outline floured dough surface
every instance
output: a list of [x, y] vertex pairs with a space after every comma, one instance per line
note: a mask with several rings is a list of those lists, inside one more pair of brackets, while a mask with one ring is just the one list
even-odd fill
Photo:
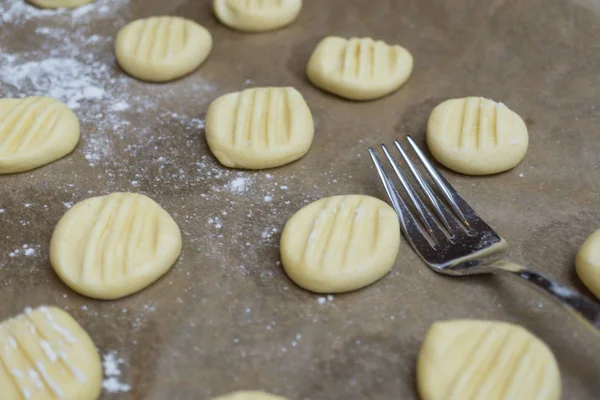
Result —
[[102, 370], [100, 359], [93, 342], [83, 328], [68, 314], [58, 308], [42, 306], [35, 310], [27, 309], [23, 314], [0, 323], [0, 388], [3, 400], [40, 399], [91, 400], [98, 399], [101, 390]]
[[214, 400], [287, 400], [286, 398], [259, 391], [240, 391], [215, 398]]
[[224, 166], [251, 169], [259, 169], [276, 167], [295, 161], [307, 153], [312, 143], [314, 135], [314, 124], [311, 112], [303, 97], [296, 89], [289, 87], [249, 88], [241, 92], [231, 93], [220, 97], [210, 104], [206, 117], [206, 138], [211, 151]]
[[284, 268], [289, 277], [300, 286], [310, 291], [321, 293], [334, 293], [351, 291], [367, 286], [381, 278], [391, 270], [398, 254], [400, 242], [400, 229], [398, 217], [393, 209], [382, 201], [372, 197], [360, 195], [349, 195], [324, 198], [308, 205], [297, 212], [286, 224], [281, 237], [281, 257]]
[[96, 0], [26, 0], [30, 3], [36, 6], [43, 8], [73, 8], [90, 3], [94, 2]]
[[598, 230], [587, 239], [581, 247], [576, 257], [576, 270], [579, 277], [586, 286], [594, 295], [600, 299], [600, 230]]
[[212, 36], [205, 28], [195, 22], [178, 17], [162, 16], [133, 21], [120, 30], [117, 36], [115, 46], [116, 56], [120, 66], [129, 74], [139, 79], [152, 82], [164, 82], [179, 78], [190, 73], [200, 66], [208, 56], [212, 48]]
[[324, 90], [345, 98], [356, 100], [370, 100], [385, 96], [399, 89], [409, 77], [413, 68], [413, 57], [406, 49], [398, 45], [390, 45], [382, 41], [376, 41], [370, 38], [355, 38], [347, 39], [333, 36], [324, 38], [316, 47], [309, 61], [307, 68], [307, 76], [314, 85]]
[[21, 99], [0, 99], [0, 174], [14, 173], [31, 170], [61, 158], [70, 153], [78, 143], [80, 136], [80, 128], [78, 119], [72, 111], [64, 104], [50, 97], [29, 97]]
[[559, 400], [561, 392], [561, 382], [559, 370], [553, 354], [545, 344], [522, 327], [506, 323], [470, 320], [454, 320], [434, 323], [428, 331], [422, 345], [418, 359], [417, 373], [418, 389], [422, 400], [470, 399], [505, 400], [523, 399], [534, 400]]
[[291, 23], [297, 18], [302, 6], [302, 0], [213, 0], [213, 10], [216, 17], [224, 24], [236, 30], [250, 32], [256, 32], [267, 31], [281, 28]]
[[479, 97], [468, 97], [445, 101], [436, 107], [429, 118], [427, 132], [427, 144], [433, 156], [441, 163], [454, 171], [469, 175], [483, 175], [499, 173], [511, 169], [520, 163], [526, 153], [528, 146], [528, 131], [523, 119], [516, 113], [503, 104], [487, 99]]
[[180, 230], [169, 214], [150, 198], [139, 194], [117, 192], [106, 196], [96, 197], [85, 200], [72, 207], [59, 222], [53, 234], [50, 249], [50, 257], [53, 268], [62, 280], [75, 291], [87, 296], [100, 299], [117, 299], [139, 291], [154, 282], [169, 270], [180, 254], [182, 243]]

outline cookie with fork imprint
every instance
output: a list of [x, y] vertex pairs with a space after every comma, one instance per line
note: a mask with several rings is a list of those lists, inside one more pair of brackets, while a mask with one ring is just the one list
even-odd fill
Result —
[[513, 168], [521, 162], [525, 155], [528, 147], [528, 131], [524, 121], [520, 116], [503, 104], [487, 99], [479, 97], [468, 97], [448, 100], [438, 105], [432, 112], [429, 119], [427, 129], [427, 144], [432, 154], [440, 163], [457, 172], [469, 175], [485, 175], [499, 173]]
[[0, 174], [16, 173], [34, 169], [59, 159], [70, 153], [76, 146], [80, 137], [80, 125], [77, 117], [66, 105], [51, 97], [28, 97], [21, 99], [0, 99]]
[[290, 218], [283, 230], [280, 249], [282, 264], [288, 276], [298, 285], [310, 291], [320, 293], [338, 293], [350, 291], [365, 287], [380, 279], [390, 271], [398, 254], [400, 242], [400, 227], [398, 217], [393, 209], [382, 201], [369, 196], [359, 195], [327, 197], [312, 203], [300, 210]]
[[382, 41], [376, 41], [370, 38], [354, 38], [348, 39], [331, 36], [323, 39], [316, 47], [307, 66], [307, 75], [310, 81], [317, 87], [341, 97], [353, 100], [371, 100], [385, 96], [399, 89], [408, 80], [413, 68], [413, 58], [409, 51], [398, 45], [390, 45]]
[[300, 12], [302, 5], [302, 0], [213, 0], [213, 10], [215, 15], [219, 21], [233, 29], [246, 32], [260, 32], [269, 31], [281, 28], [290, 24], [295, 20]]
[[417, 387], [422, 400], [469, 399], [483, 399], [506, 400], [529, 399], [559, 400], [561, 392], [561, 379], [556, 360], [550, 349], [539, 339], [522, 327], [508, 323], [471, 320], [455, 320], [434, 323], [426, 334], [417, 360]]
[[101, 299], [117, 299], [141, 290], [158, 279], [168, 271], [178, 258], [182, 245], [181, 233], [177, 225], [170, 215], [155, 202], [146, 196], [130, 193], [113, 193], [106, 196], [90, 198], [73, 206], [58, 223], [52, 236], [50, 248], [50, 261], [57, 274], [72, 289], [86, 296]]
[[135, 78], [151, 82], [166, 82], [182, 77], [190, 73], [200, 66], [208, 56], [212, 48], [212, 37], [208, 30], [195, 22], [178, 17], [162, 16], [133, 21], [120, 30], [117, 36], [115, 44], [116, 59], [123, 70]]
[[206, 137], [209, 148], [220, 163], [228, 167], [252, 169], [260, 169], [278, 167], [292, 162], [302, 157], [308, 152], [314, 138], [314, 124], [311, 112], [301, 93], [291, 87], [269, 87], [265, 88], [253, 88], [224, 95], [211, 102], [206, 115]]
[[101, 394], [102, 369], [100, 359], [93, 342], [85, 330], [67, 313], [57, 308], [42, 306], [34, 310], [27, 308], [24, 313], [0, 323], [0, 386], [3, 400], [39, 399], [96, 400]]

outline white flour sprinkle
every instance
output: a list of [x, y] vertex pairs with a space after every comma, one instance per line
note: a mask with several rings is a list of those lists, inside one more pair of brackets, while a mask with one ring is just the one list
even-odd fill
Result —
[[251, 181], [249, 177], [236, 177], [236, 178], [232, 180], [229, 184], [229, 188], [231, 192], [235, 193], [239, 193], [247, 191], [251, 183]]
[[110, 351], [103, 355], [103, 366], [106, 379], [102, 383], [103, 389], [110, 393], [128, 392], [131, 388], [128, 384], [121, 383], [117, 377], [121, 376], [120, 365], [125, 364], [124, 359], [117, 357], [117, 351]]
[[326, 303], [327, 301], [328, 300], [324, 297], [318, 297], [317, 299], [318, 303], [322, 305]]
[[32, 86], [33, 90], [29, 95], [44, 95], [56, 98], [64, 102], [73, 110], [78, 109], [83, 101], [96, 100], [102, 99], [106, 94], [97, 75], [107, 72], [108, 66], [100, 64], [92, 66], [72, 58], [49, 58], [38, 61], [32, 61], [6, 68], [0, 76], [3, 82], [13, 86], [21, 92], [25, 92], [27, 87]]
[[16, 257], [22, 255], [27, 257], [31, 257], [36, 255], [36, 249], [39, 249], [40, 245], [34, 245], [24, 244], [21, 249], [16, 249], [10, 252], [9, 253], [9, 257]]
[[208, 219], [208, 224], [215, 227], [217, 229], [223, 228], [222, 227], [223, 225], [221, 221], [218, 217], [212, 217]]
[[122, 111], [126, 110], [130, 108], [130, 106], [127, 102], [123, 101], [120, 101], [111, 106], [111, 111], [116, 111], [114, 112]]
[[262, 232], [261, 237], [267, 241], [272, 239], [274, 235], [278, 232], [278, 229], [273, 227], [274, 228], [268, 228]]

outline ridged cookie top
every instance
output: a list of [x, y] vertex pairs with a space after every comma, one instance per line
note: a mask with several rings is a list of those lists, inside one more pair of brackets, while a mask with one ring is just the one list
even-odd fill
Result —
[[21, 99], [0, 99], [0, 174], [29, 170], [59, 158], [71, 152], [79, 140], [80, 133], [78, 119], [68, 107], [59, 101], [49, 97], [29, 97]]
[[213, 0], [213, 9], [215, 14], [220, 21], [230, 27], [239, 30], [253, 32], [266, 31], [280, 28], [292, 22], [298, 15], [302, 6], [302, 0]]
[[338, 37], [327, 37], [318, 44], [312, 55], [307, 68], [308, 77], [315, 85], [323, 89], [347, 98], [358, 100], [367, 100], [383, 96], [397, 90], [408, 78], [412, 71], [413, 61], [411, 54], [405, 49], [398, 45], [390, 45], [382, 41], [376, 41], [370, 38], [356, 38], [346, 39]]
[[212, 38], [209, 32], [203, 27], [195, 22], [178, 17], [162, 16], [133, 21], [124, 27], [118, 34], [115, 45], [115, 50], [119, 63], [124, 70], [133, 76], [147, 81], [166, 81], [180, 77], [194, 70], [205, 60], [212, 48]]
[[421, 349], [418, 362], [418, 385], [422, 400], [469, 399], [507, 400], [522, 399], [559, 400], [560, 396], [560, 377], [555, 358], [545, 344], [520, 326], [498, 322], [458, 320], [435, 323], [428, 332]]
[[469, 97], [449, 100], [442, 103], [433, 110], [428, 122], [427, 141], [434, 157], [443, 164], [450, 168], [462, 173], [471, 174], [497, 173], [512, 168], [523, 158], [528, 146], [528, 134], [526, 126], [521, 117], [503, 104], [487, 99], [479, 97]]
[[221, 163], [229, 167], [238, 167], [255, 169], [279, 166], [298, 159], [308, 151], [314, 137], [314, 125], [311, 113], [303, 97], [296, 89], [288, 87], [270, 87], [268, 88], [255, 88], [225, 95], [217, 99], [210, 105], [206, 118], [206, 137], [211, 150]]
[[35, 310], [26, 309], [24, 313], [14, 318], [5, 321], [0, 324], [0, 386], [3, 400], [42, 399], [92, 400], [99, 396], [102, 373], [99, 357], [91, 340], [85, 331], [64, 311], [51, 307], [41, 307]]
[[175, 262], [181, 250], [181, 235], [178, 227], [169, 214], [152, 200], [143, 195], [128, 193], [114, 193], [110, 195], [88, 199], [72, 207], [59, 222], [52, 237], [51, 248], [51, 258], [52, 264], [58, 275], [73, 289], [87, 296], [105, 299], [119, 298], [140, 290], [162, 276]]
[[380, 200], [367, 196], [357, 195], [327, 197], [310, 204], [299, 211], [289, 220], [284, 229], [281, 241], [281, 249], [283, 265], [288, 275], [302, 287], [317, 292], [336, 292], [352, 290], [369, 284], [380, 278], [390, 270], [396, 258], [400, 241], [400, 229], [397, 215], [391, 207]]

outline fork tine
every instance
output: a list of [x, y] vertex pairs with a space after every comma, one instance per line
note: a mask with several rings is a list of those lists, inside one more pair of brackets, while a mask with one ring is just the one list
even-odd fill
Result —
[[405, 150], [397, 140], [394, 140], [395, 146], [408, 166], [412, 174], [427, 197], [432, 205], [437, 215], [445, 227], [453, 237], [460, 228], [460, 226], [450, 214], [450, 213], [443, 204], [439, 200], [412, 160], [408, 156]]
[[465, 214], [473, 215], [480, 219], [475, 212], [458, 193], [439, 172], [435, 166], [430, 162], [418, 146], [414, 141], [411, 136], [407, 136], [407, 140], [432, 178], [436, 185], [438, 187], [449, 204], [463, 224], [470, 230], [472, 229], [471, 224]]
[[420, 219], [428, 232], [437, 243], [441, 243], [443, 241], [448, 239], [444, 233], [438, 223], [422, 201], [412, 186], [412, 185], [404, 175], [396, 161], [392, 156], [386, 146], [382, 144], [381, 146], [383, 151], [397, 176], [400, 180], [403, 187], [408, 195], [420, 218]]
[[427, 243], [431, 246], [431, 241], [424, 235], [415, 219], [390, 180], [373, 148], [369, 147], [369, 153], [376, 168], [379, 176], [383, 184], [387, 194], [399, 218], [404, 231], [409, 240], [416, 245], [419, 243]]

